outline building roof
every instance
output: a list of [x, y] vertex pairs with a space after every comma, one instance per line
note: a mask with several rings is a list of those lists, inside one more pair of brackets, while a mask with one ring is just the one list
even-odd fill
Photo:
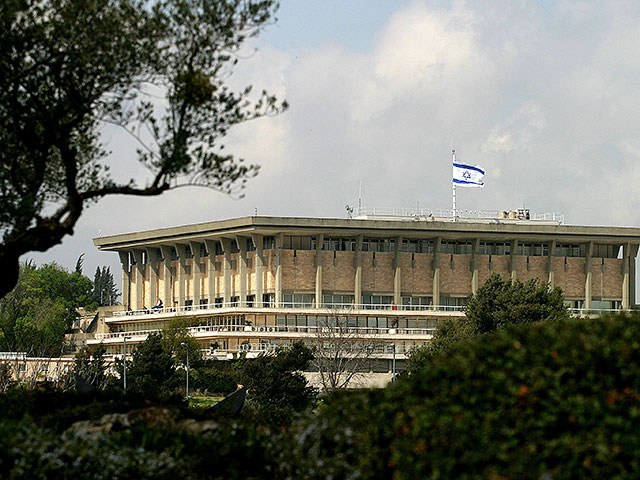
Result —
[[288, 234], [293, 235], [313, 235], [322, 233], [328, 236], [353, 236], [362, 235], [376, 237], [401, 236], [405, 238], [439, 237], [443, 239], [471, 239], [480, 237], [484, 240], [502, 240], [515, 237], [522, 241], [548, 241], [553, 239], [566, 242], [577, 242], [592, 241], [606, 243], [640, 243], [640, 228], [597, 226], [577, 226], [530, 222], [507, 222], [497, 219], [490, 222], [423, 220], [388, 220], [288, 217], [251, 216], [238, 218], [136, 232], [94, 238], [94, 243], [100, 250], [114, 251], [158, 245], [193, 241], [200, 242], [207, 240], [257, 233], [264, 235]]

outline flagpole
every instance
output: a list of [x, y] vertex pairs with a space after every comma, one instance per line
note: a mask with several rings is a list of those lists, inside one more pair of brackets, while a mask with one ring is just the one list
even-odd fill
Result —
[[[453, 177], [452, 180], [452, 201], [453, 205], [452, 212], [452, 221], [457, 221], [456, 204], [456, 186], [454, 181], [453, 183]], [[455, 163], [455, 149], [452, 149], [452, 162]]]

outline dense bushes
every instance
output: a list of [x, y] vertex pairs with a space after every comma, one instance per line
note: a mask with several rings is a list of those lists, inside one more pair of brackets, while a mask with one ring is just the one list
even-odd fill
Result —
[[534, 279], [524, 282], [511, 279], [502, 279], [499, 274], [492, 274], [476, 293], [470, 296], [464, 309], [465, 317], [444, 319], [440, 321], [433, 338], [426, 346], [414, 349], [410, 354], [407, 364], [407, 371], [411, 373], [422, 368], [427, 368], [432, 357], [442, 354], [459, 341], [494, 332], [503, 328], [515, 325], [547, 321], [566, 320], [571, 317], [564, 303], [564, 297], [560, 288], [550, 289], [548, 285]]
[[[483, 478], [527, 479], [628, 478], [640, 470], [640, 318], [636, 316], [600, 319], [564, 321], [513, 327], [456, 344], [447, 353], [433, 357], [429, 367], [400, 380], [388, 388], [379, 400], [367, 392], [333, 400], [301, 432], [301, 447], [295, 452], [296, 459], [320, 448], [330, 468], [332, 455], [349, 456], [341, 472], [332, 472], [336, 478]], [[312, 464], [301, 475], [315, 476]], [[339, 411], [341, 405], [348, 409], [348, 416]]]
[[[518, 479], [629, 478], [637, 475], [640, 464], [640, 316], [598, 319], [570, 320], [516, 326], [457, 343], [446, 352], [432, 357], [428, 368], [401, 379], [385, 390], [331, 393], [316, 410], [274, 433], [254, 418], [235, 421], [218, 420], [203, 434], [179, 428], [201, 420], [142, 422], [125, 431], [111, 433], [94, 440], [80, 438], [37, 420], [35, 425], [26, 417], [16, 421], [21, 411], [8, 400], [0, 403], [0, 477], [38, 476], [56, 479], [65, 464], [69, 468], [65, 478], [82, 478], [83, 465], [102, 465], [110, 453], [114, 458], [131, 457], [122, 464], [134, 472], [118, 478], [160, 478], [179, 473], [183, 478], [243, 478], [440, 479], [491, 478]], [[51, 408], [64, 410], [61, 399], [52, 398]], [[43, 406], [28, 400], [23, 411]], [[255, 372], [262, 375], [269, 371], [266, 364]]]

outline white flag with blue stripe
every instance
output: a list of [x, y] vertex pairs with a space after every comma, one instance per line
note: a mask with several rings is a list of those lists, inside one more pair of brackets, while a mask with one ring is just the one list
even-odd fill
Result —
[[469, 165], [453, 162], [453, 182], [456, 186], [467, 187], [484, 187], [483, 177], [485, 173], [484, 169], [478, 166]]

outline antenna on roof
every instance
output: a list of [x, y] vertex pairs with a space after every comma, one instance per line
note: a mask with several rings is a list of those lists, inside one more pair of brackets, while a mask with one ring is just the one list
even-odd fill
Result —
[[361, 215], [362, 201], [362, 183], [361, 179], [359, 185], [358, 204], [358, 213], [359, 217]]

